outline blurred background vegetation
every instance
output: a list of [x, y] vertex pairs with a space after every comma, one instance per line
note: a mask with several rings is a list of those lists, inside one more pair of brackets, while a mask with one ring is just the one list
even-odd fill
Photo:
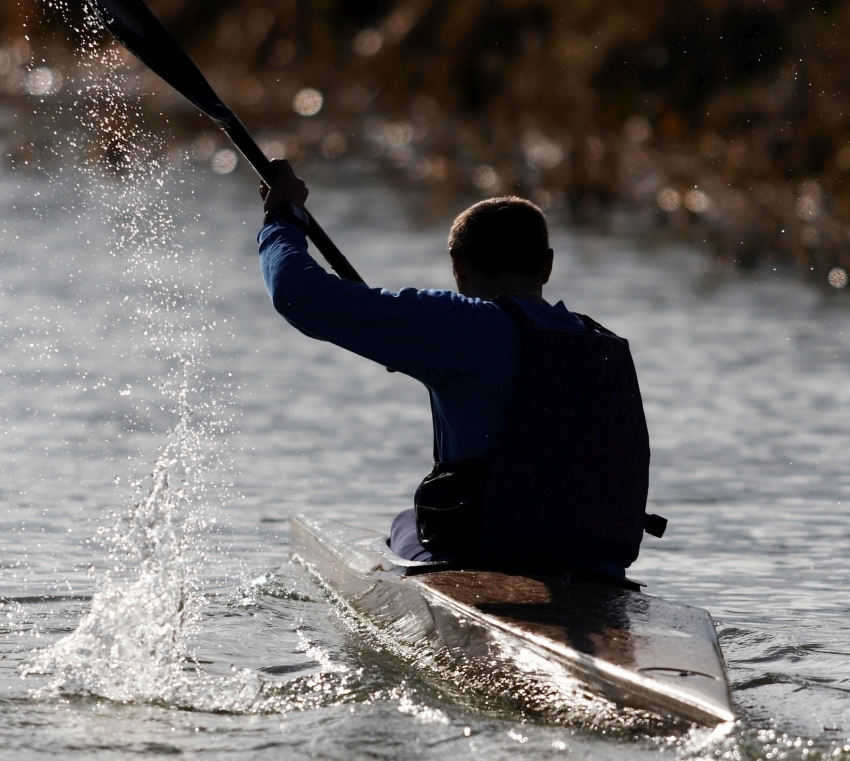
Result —
[[[353, 155], [377, 162], [406, 181], [489, 195], [511, 191], [537, 200], [544, 208], [567, 208], [575, 220], [609, 220], [617, 214], [648, 225], [665, 225], [708, 242], [724, 261], [746, 267], [765, 257], [792, 259], [807, 276], [836, 279], [850, 267], [850, 56], [850, 0], [458, 0], [151, 0], [150, 6], [190, 53], [220, 94], [262, 138], [267, 151], [298, 161], [312, 153], [330, 161]], [[0, 5], [0, 89], [6, 97], [61, 97], [61, 73], [73, 70], [74, 26], [80, 26], [82, 0], [70, 3], [25, 0]], [[124, 56], [137, 90], [196, 127], [201, 124], [168, 88]], [[209, 137], [195, 141], [195, 156], [212, 157], [216, 147]]]

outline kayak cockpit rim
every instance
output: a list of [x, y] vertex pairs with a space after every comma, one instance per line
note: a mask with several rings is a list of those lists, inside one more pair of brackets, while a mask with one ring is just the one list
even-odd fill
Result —
[[555, 568], [543, 566], [530, 566], [526, 563], [514, 563], [477, 561], [473, 559], [440, 561], [414, 561], [401, 558], [390, 548], [387, 536], [376, 539], [371, 548], [401, 570], [401, 576], [414, 576], [426, 573], [437, 573], [445, 571], [475, 571], [504, 573], [510, 575], [518, 575], [538, 577], [554, 577], [559, 578], [572, 577], [593, 582], [612, 585], [637, 592], [647, 586], [644, 582], [601, 572], [578, 568], [568, 565]]

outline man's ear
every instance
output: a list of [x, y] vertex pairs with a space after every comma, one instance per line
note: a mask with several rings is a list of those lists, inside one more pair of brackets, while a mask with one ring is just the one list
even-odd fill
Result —
[[544, 268], [542, 274], [542, 284], [545, 284], [549, 281], [553, 267], [554, 255], [553, 249], [549, 248]]
[[467, 281], [467, 267], [465, 262], [450, 251], [450, 257], [452, 265], [452, 273], [455, 280], [459, 287]]

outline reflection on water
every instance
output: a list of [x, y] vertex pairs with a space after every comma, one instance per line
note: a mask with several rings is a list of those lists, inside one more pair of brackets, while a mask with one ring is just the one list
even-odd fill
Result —
[[[167, 172], [150, 161], [135, 175], [94, 173], [82, 159], [51, 180], [22, 170], [0, 174], [3, 191], [0, 298], [0, 345], [2, 349], [0, 539], [0, 648], [0, 727], [10, 752], [97, 755], [174, 752], [408, 757], [548, 756], [572, 752], [595, 758], [654, 757], [671, 750], [686, 758], [850, 757], [850, 638], [846, 595], [850, 429], [850, 336], [846, 292], [815, 290], [772, 268], [746, 275], [717, 273], [696, 252], [624, 238], [575, 235], [555, 221], [556, 270], [546, 293], [630, 338], [641, 380], [653, 445], [650, 507], [672, 521], [664, 540], [648, 539], [633, 572], [654, 594], [711, 609], [718, 621], [742, 724], [729, 734], [695, 731], [683, 737], [639, 737], [539, 722], [419, 673], [376, 643], [334, 606], [312, 579], [286, 560], [287, 518], [300, 510], [384, 530], [429, 466], [430, 425], [426, 393], [410, 380], [293, 332], [273, 313], [259, 278], [253, 239], [259, 217], [254, 178], [240, 165], [225, 176], [185, 167]], [[325, 177], [306, 167], [314, 181], [311, 208], [369, 282], [391, 287], [451, 285], [443, 242], [448, 221], [424, 227], [391, 189], [356, 171]], [[114, 155], [143, 155], [148, 138], [121, 131], [121, 113], [113, 109], [107, 123], [119, 139]], [[25, 660], [52, 672], [19, 679]], [[404, 150], [403, 124], [393, 138]]]

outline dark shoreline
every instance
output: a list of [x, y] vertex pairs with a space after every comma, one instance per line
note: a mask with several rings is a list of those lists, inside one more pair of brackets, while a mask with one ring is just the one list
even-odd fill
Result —
[[[850, 64], [837, 30], [850, 16], [850, 1], [809, 5], [714, 2], [708, 12], [699, 1], [690, 10], [653, 0], [640, 12], [628, 4], [591, 2], [556, 15], [557, 4], [543, 0], [481, 5], [470, 1], [388, 0], [363, 7], [342, 3], [323, 11], [296, 0], [274, 0], [263, 5], [192, 0], [161, 0], [154, 8], [192, 54], [222, 97], [233, 106], [269, 153], [300, 162], [319, 154], [331, 162], [354, 154], [374, 163], [404, 187], [426, 186], [439, 195], [518, 193], [548, 209], [565, 210], [574, 224], [601, 224], [623, 212], [684, 239], [703, 243], [724, 266], [747, 268], [765, 260], [792, 261], [804, 278], [844, 286], [850, 266], [850, 152], [850, 93], [844, 94], [841, 66]], [[68, 21], [55, 14], [44, 17], [33, 0], [28, 12], [30, 45], [15, 34], [14, 10], [0, 15], [5, 41], [0, 50], [0, 90], [65, 101], [67, 86], [79, 73]], [[198, 133], [192, 148], [200, 156], [227, 148], [211, 128], [160, 81], [122, 51], [130, 97], [141, 96], [142, 109], [166, 115], [182, 134]], [[111, 162], [120, 162], [121, 146], [109, 145], [90, 150]], [[7, 153], [25, 155], [41, 152], [13, 139]], [[57, 72], [66, 80], [51, 94], [50, 77]]]

